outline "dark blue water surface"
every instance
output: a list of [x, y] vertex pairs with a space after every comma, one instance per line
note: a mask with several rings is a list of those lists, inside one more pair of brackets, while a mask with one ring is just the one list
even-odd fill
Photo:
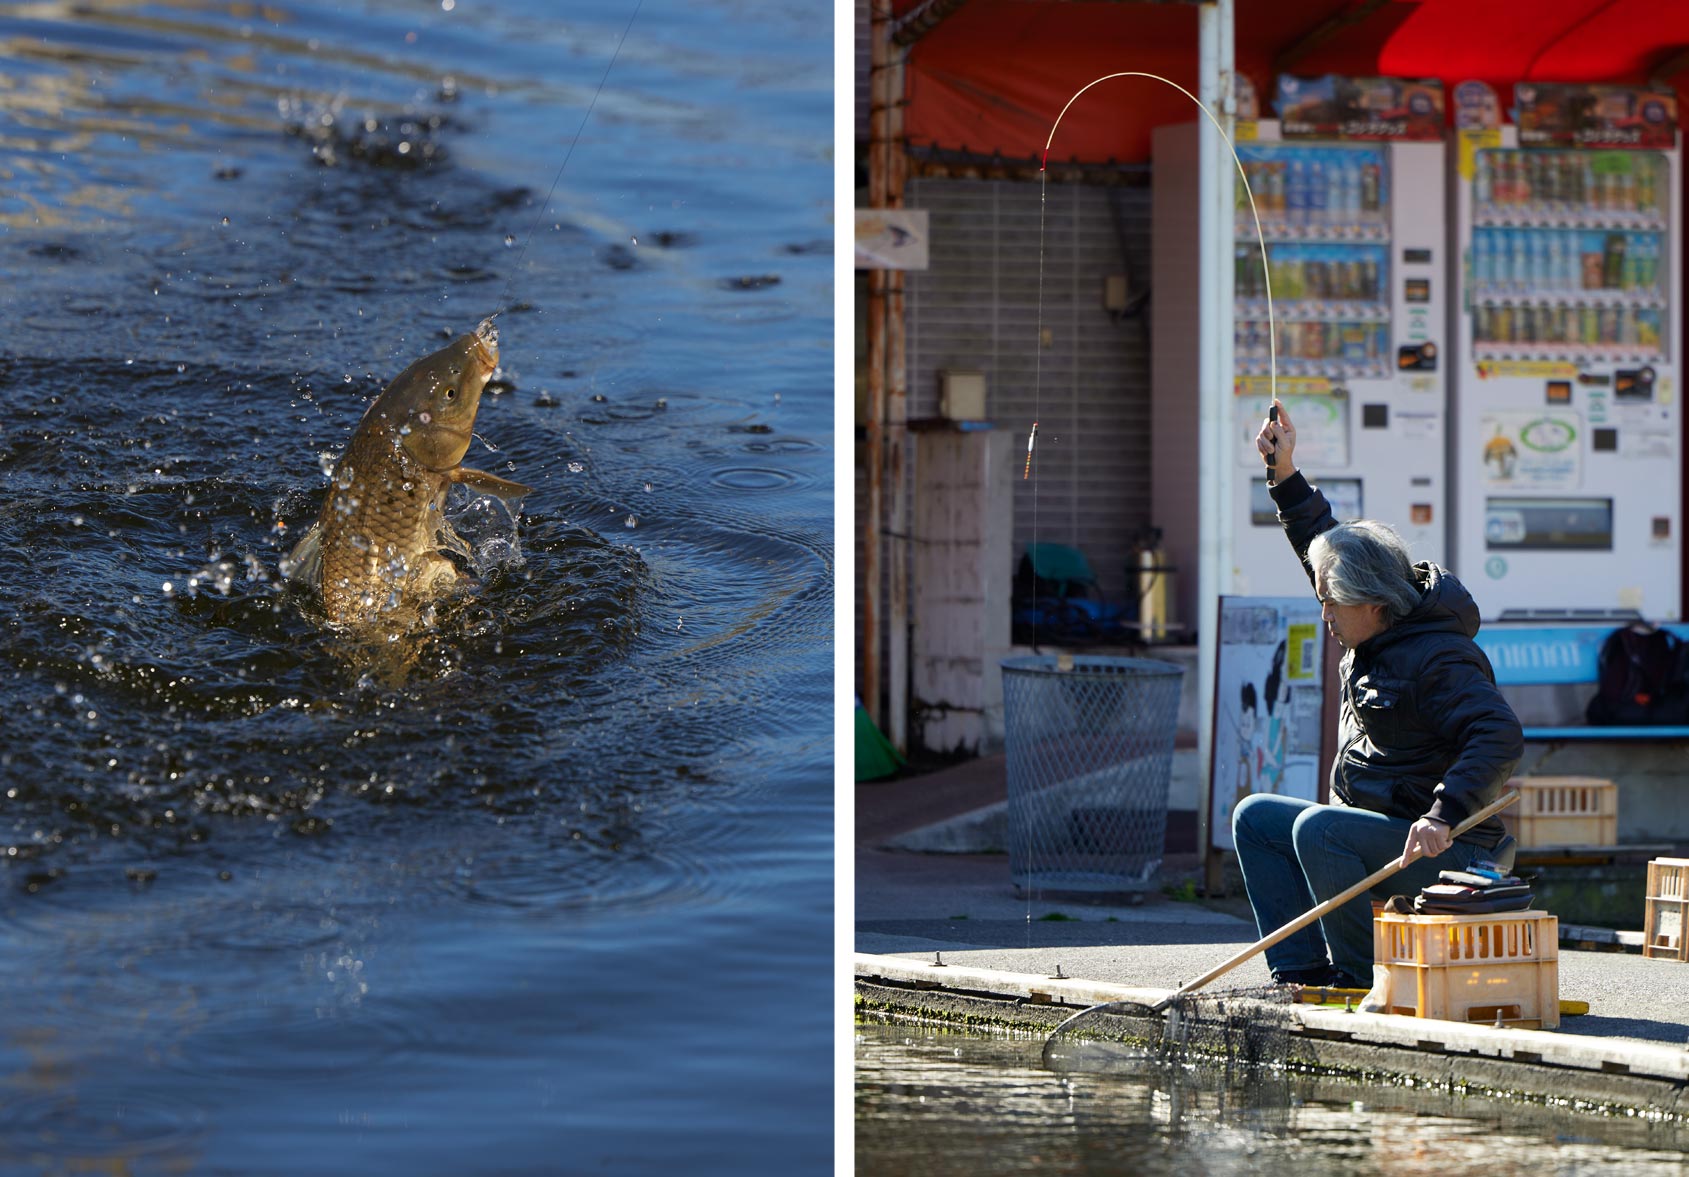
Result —
[[[25, 1172], [444, 1173], [815, 1171], [831, 1168], [832, 13], [821, 0], [645, 0], [549, 205], [535, 216], [632, 13], [631, 1], [385, 0], [346, 6], [182, 1], [0, 7], [0, 854], [0, 1169]], [[468, 463], [534, 486], [516, 521], [490, 500], [453, 500], [480, 582], [377, 666], [313, 623], [275, 569], [320, 507], [328, 464], [385, 380], [499, 306], [504, 361]]]

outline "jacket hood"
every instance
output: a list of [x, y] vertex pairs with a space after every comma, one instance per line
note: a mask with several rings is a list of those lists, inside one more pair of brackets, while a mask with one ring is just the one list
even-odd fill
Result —
[[1421, 585], [1420, 601], [1407, 616], [1397, 621], [1367, 644], [1376, 650], [1413, 636], [1434, 633], [1453, 633], [1474, 638], [1480, 627], [1479, 610], [1471, 594], [1454, 575], [1430, 562], [1419, 562], [1413, 566]]

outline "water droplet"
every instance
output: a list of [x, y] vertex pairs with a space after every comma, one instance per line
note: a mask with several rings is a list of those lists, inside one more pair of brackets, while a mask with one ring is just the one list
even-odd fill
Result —
[[625, 519], [625, 526], [630, 529], [637, 527], [637, 518], [631, 514]]

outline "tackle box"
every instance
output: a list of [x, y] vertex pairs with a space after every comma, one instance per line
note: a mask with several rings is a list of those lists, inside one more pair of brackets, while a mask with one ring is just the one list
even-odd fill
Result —
[[1367, 1006], [1381, 1012], [1477, 1024], [1550, 1029], [1559, 1025], [1557, 916], [1544, 912], [1526, 911], [1475, 915], [1400, 915], [1384, 911], [1374, 920], [1374, 960], [1386, 975], [1379, 978]]

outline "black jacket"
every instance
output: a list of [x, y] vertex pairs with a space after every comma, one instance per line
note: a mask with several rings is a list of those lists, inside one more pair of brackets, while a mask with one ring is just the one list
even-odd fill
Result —
[[[1339, 750], [1331, 772], [1332, 792], [1342, 803], [1412, 821], [1427, 816], [1455, 825], [1499, 796], [1524, 750], [1519, 721], [1497, 686], [1490, 662], [1473, 639], [1480, 625], [1475, 600], [1453, 575], [1428, 561], [1414, 565], [1421, 584], [1421, 602], [1406, 616], [1342, 656]], [[1312, 581], [1306, 552], [1313, 539], [1336, 524], [1326, 498], [1299, 473], [1270, 488], [1285, 532]], [[1494, 816], [1468, 833], [1464, 839], [1491, 848], [1505, 832]]]

